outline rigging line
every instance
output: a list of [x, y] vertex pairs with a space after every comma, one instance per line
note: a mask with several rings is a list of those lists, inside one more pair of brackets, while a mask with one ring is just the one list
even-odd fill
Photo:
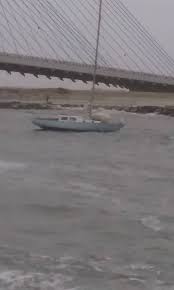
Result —
[[[89, 10], [90, 4], [90, 2], [88, 6], [85, 6], [86, 2], [87, 4], [86, 0], [85, 1], [85, 5], [83, 1], [83, 6], [85, 9], [85, 10], [89, 16], [90, 15], [92, 18], [92, 19], [96, 18], [96, 13], [91, 13], [95, 11], [94, 10], [92, 7], [92, 11]], [[117, 54], [119, 58], [122, 58], [122, 56], [111, 46], [112, 51]], [[113, 60], [111, 56], [109, 54], [107, 57], [109, 56], [109, 58], [111, 61], [111, 67], [113, 63]], [[92, 21], [89, 21], [91, 28], [94, 29], [94, 27], [92, 25]], [[128, 67], [127, 63], [124, 63], [124, 60], [123, 62], [126, 68], [127, 67], [129, 70], [129, 65]], [[117, 63], [119, 62], [116, 63], [118, 68], [120, 68], [119, 64]], [[109, 53], [105, 50], [105, 51], [107, 54]], [[109, 63], [110, 65], [110, 62]]]
[[[93, 32], [94, 28], [94, 25], [93, 27], [91, 20], [90, 22], [88, 18], [87, 18], [85, 13], [83, 13], [83, 11], [79, 9], [79, 6], [75, 4], [73, 5], [75, 6], [77, 11], [81, 12], [83, 19], [85, 19], [88, 23], [88, 25], [86, 25], [88, 33], [90, 34], [91, 32], [92, 37], [94, 40], [94, 41], [96, 40], [94, 35], [92, 34], [90, 29], [88, 29], [89, 24], [90, 25], [92, 29]], [[104, 61], [106, 66], [108, 65], [111, 66], [112, 64], [112, 58], [110, 58], [111, 62], [109, 60], [109, 64], [106, 60], [106, 59], [102, 53], [101, 55], [99, 51], [99, 60], [102, 57]], [[102, 52], [106, 54], [107, 54], [107, 52], [104, 47], [101, 47], [100, 45], [100, 50], [104, 51]], [[85, 7], [84, 3], [81, 3], [85, 10], [86, 12], [86, 5]], [[94, 18], [96, 18], [96, 15], [93, 15], [95, 16], [91, 16]], [[88, 9], [88, 14], [91, 14], [89, 10]], [[88, 4], [88, 1], [84, 1], [87, 2]], [[118, 63], [117, 64], [118, 66]]]
[[[90, 56], [90, 51], [92, 47], [91, 46], [87, 41], [85, 41], [84, 37], [80, 36], [82, 35], [76, 31], [75, 30], [73, 27], [74, 27], [74, 24], [69, 21], [69, 19], [65, 19], [65, 14], [66, 14], [64, 10], [62, 8], [63, 12], [65, 21], [72, 27], [75, 32], [77, 36], [79, 43], [81, 43], [83, 50], [85, 46], [86, 50], [87, 51], [89, 56]], [[61, 6], [59, 10], [58, 8], [59, 12], [59, 15], [62, 15], [60, 14]], [[47, 6], [47, 3], [46, 4]]]
[[89, 117], [92, 118], [92, 102], [94, 101], [95, 95], [95, 87], [97, 75], [98, 59], [98, 55], [100, 40], [101, 27], [102, 13], [102, 5], [103, 1], [101, 0], [99, 2], [99, 3], [98, 22], [96, 43], [96, 50], [94, 62], [95, 63], [94, 66], [93, 78], [92, 91], [90, 102], [89, 111]]
[[[83, 13], [83, 11], [79, 9], [79, 6], [75, 4], [74, 5], [75, 7], [79, 14], [80, 13], [81, 13], [83, 18], [83, 19], [87, 21], [88, 25], [85, 26], [83, 22], [81, 22], [82, 24], [86, 29], [89, 35], [90, 33], [94, 41], [96, 40], [94, 35], [92, 34], [90, 29], [88, 27], [90, 24], [92, 27], [92, 32], [94, 28], [92, 25], [91, 20], [90, 22], [88, 18], [87, 18], [85, 13]], [[99, 52], [99, 58], [102, 58], [104, 63], [106, 64], [104, 65], [108, 65], [108, 64], [104, 56]], [[101, 47], [101, 48], [103, 51], [103, 53], [107, 53], [105, 49], [106, 48]], [[81, 5], [85, 8], [87, 7], [83, 4], [85, 3], [81, 3]], [[111, 66], [112, 60], [111, 58], [111, 64], [109, 61], [109, 65]], [[89, 2], [86, 0], [87, 4]], [[72, 13], [73, 8], [71, 11]], [[96, 16], [91, 17], [93, 18]], [[74, 14], [75, 16], [75, 13]]]
[[[114, 48], [113, 47], [111, 44], [110, 47], [114, 53], [115, 54], [117, 55], [127, 69], [129, 70], [131, 69], [129, 65], [129, 63], [128, 65], [126, 61], [125, 63], [125, 60], [121, 54]], [[92, 9], [92, 11], [96, 11], [96, 9], [94, 9], [93, 4], [92, 6], [90, 2], [89, 1], [89, 5]], [[117, 46], [122, 50], [122, 48], [119, 43], [119, 42], [116, 41]], [[86, 8], [87, 12], [90, 13], [88, 8]], [[119, 65], [118, 68], [122, 69]], [[112, 61], [113, 63], [113, 58]], [[113, 38], [112, 39], [113, 41]], [[114, 40], [115, 42], [115, 39]]]
[[[74, 28], [76, 29], [80, 36], [81, 34], [83, 37], [85, 42], [89, 45], [90, 49], [91, 51], [92, 49], [92, 55], [94, 51], [95, 53], [95, 49], [92, 44], [84, 34], [83, 36], [81, 32], [75, 24], [73, 23], [74, 24]], [[85, 29], [85, 32], [87, 32], [89, 36], [92, 36], [92, 38], [95, 42], [95, 38], [94, 36], [88, 28], [88, 26], [84, 24], [84, 21], [80, 21], [80, 19], [78, 19], [78, 23]], [[86, 17], [79, 8], [79, 6], [75, 4], [75, 1], [72, 6], [76, 8], [76, 12], [78, 11], [79, 15], [81, 13], [83, 17], [83, 19], [87, 19]], [[106, 65], [107, 65], [107, 64], [104, 57], [101, 55], [100, 54], [100, 59], [101, 59], [103, 64]], [[75, 17], [77, 15], [74, 11], [73, 9], [70, 9], [71, 14]], [[64, 8], [66, 6], [68, 9], [69, 7], [66, 2], [65, 0], [64, 4]], [[63, 13], [67, 14], [66, 13], [66, 12], [62, 7], [62, 6], [60, 7], [59, 5], [60, 9], [62, 8]], [[69, 17], [69, 22], [74, 22], [71, 20], [73, 19]]]
[[[116, 32], [116, 33], [123, 43], [135, 54], [133, 50], [130, 46], [128, 46], [126, 42], [119, 34], [119, 33]], [[129, 54], [128, 56], [129, 58], [134, 64], [137, 68], [137, 69], [141, 71], [141, 68], [134, 60]], [[123, 48], [120, 44], [120, 43], [116, 41], [112, 34], [110, 32], [110, 37], [112, 38], [115, 43], [117, 43], [117, 45], [121, 48], [119, 49], [123, 50]], [[106, 24], [113, 30], [112, 26], [107, 22], [105, 20], [105, 24]], [[109, 33], [105, 28], [104, 26], [103, 29], [103, 30], [109, 34]], [[93, 7], [94, 9], [94, 6]]]
[[[114, 47], [110, 45], [110, 47], [116, 55], [118, 55], [120, 59], [126, 67], [130, 70], [131, 70], [131, 68], [129, 64], [128, 65], [126, 61], [125, 63], [125, 58], [123, 58], [123, 56], [119, 53], [118, 52], [115, 48], [112, 48]], [[110, 36], [113, 42], [115, 42], [115, 43], [119, 48], [122, 52], [123, 50], [123, 49], [119, 42], [115, 39], [111, 33], [105, 29], [104, 24], [103, 26], [103, 32], [104, 30], [107, 34], [108, 35]], [[129, 60], [137, 67], [137, 64], [133, 62], [135, 61], [128, 55]], [[88, 4], [93, 8], [91, 9], [95, 10], [94, 6], [90, 3]], [[124, 53], [126, 53], [125, 49], [124, 48]], [[140, 68], [137, 70], [141, 70]], [[121, 67], [120, 69], [122, 69]]]
[[[94, 48], [92, 43], [88, 41], [87, 36], [86, 38], [83, 34], [84, 41], [89, 45], [90, 48], [90, 52], [93, 56], [94, 51], [95, 53], [95, 48]], [[91, 33], [88, 28], [88, 27], [84, 25], [84, 22], [79, 21], [80, 25], [84, 27], [85, 29], [85, 34], [87, 30], [88, 34], [88, 35], [92, 35], [92, 38], [95, 40], [95, 38]], [[107, 64], [103, 56], [101, 55], [100, 55], [102, 63], [105, 65]], [[77, 27], [74, 23], [74, 26], [78, 33], [81, 35], [81, 30], [80, 32], [78, 28], [77, 30]], [[74, 9], [71, 9], [71, 13], [75, 16], [75, 14], [73, 10]], [[77, 9], [78, 11], [78, 7], [74, 4], [72, 5], [75, 6]], [[65, 6], [67, 5], [64, 2]], [[72, 21], [72, 19], [69, 20]], [[63, 8], [62, 10], [64, 11]], [[79, 11], [80, 13], [80, 8]]]
[[[116, 47], [113, 47], [110, 43], [110, 47], [114, 53], [115, 54], [119, 57], [125, 66], [126, 68], [130, 69], [130, 67], [125, 61], [123, 58], [118, 52], [115, 48]], [[89, 7], [93, 8], [91, 10], [94, 12], [96, 12], [96, 7], [94, 7], [89, 1]], [[96, 13], [94, 14], [93, 15], [87, 6], [86, 9], [88, 13], [89, 14], [93, 17], [96, 17], [94, 16]], [[112, 59], [112, 63], [113, 65], [113, 60], [109, 54], [108, 53], [109, 57]], [[111, 40], [115, 42], [115, 38], [114, 40], [112, 36], [111, 38], [113, 39]], [[121, 68], [120, 67], [118, 64], [118, 61], [117, 63], [117, 67]], [[117, 46], [119, 46], [119, 44], [117, 41]], [[104, 27], [104, 24], [103, 25]], [[108, 32], [107, 33], [108, 35]]]

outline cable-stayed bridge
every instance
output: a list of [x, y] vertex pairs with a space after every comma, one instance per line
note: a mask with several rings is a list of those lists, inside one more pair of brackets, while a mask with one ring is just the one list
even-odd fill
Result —
[[[67, 78], [74, 81], [81, 80], [85, 82], [92, 81], [93, 77], [98, 10], [99, 0], [0, 0], [0, 70], [4, 70], [8, 72], [18, 72], [24, 75], [28, 73], [35, 76], [44, 75], [49, 78], [53, 77], [57, 77], [61, 79]], [[174, 61], [162, 47], [131, 13], [123, 3], [123, 0], [103, 0], [103, 4], [101, 30], [99, 53], [99, 62], [97, 72], [96, 82], [127, 88], [131, 90], [146, 91], [164, 91], [174, 92]]]

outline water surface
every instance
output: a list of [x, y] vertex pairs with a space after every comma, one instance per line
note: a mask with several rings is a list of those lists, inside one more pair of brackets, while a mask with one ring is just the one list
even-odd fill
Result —
[[78, 289], [83, 290], [113, 290], [117, 289], [132, 290], [174, 290], [174, 284], [174, 184], [174, 127], [172, 118], [152, 115], [132, 115], [124, 113], [113, 113], [116, 118], [124, 115], [127, 123], [126, 127], [118, 133], [106, 134], [84, 133], [60, 133], [35, 130], [30, 121], [31, 116], [30, 112], [1, 110], [0, 115], [0, 289], [15, 290], [33, 290], [37, 289], [50, 290]]

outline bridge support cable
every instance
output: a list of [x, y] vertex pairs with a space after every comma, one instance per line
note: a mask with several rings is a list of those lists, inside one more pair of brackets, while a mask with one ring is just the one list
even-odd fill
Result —
[[153, 51], [156, 55], [156, 57], [160, 58], [160, 62], [161, 60], [165, 66], [166, 65], [171, 71], [171, 68], [173, 73], [174, 69], [174, 61], [157, 41], [151, 35], [144, 27], [135, 17], [125, 5], [119, 0], [112, 0], [115, 12], [121, 11], [121, 12], [123, 16], [123, 20], [128, 22], [132, 31], [136, 32], [137, 36], [140, 38], [144, 45], [145, 45], [149, 48], [149, 52], [153, 53], [151, 52]]
[[[48, 29], [49, 26], [49, 30], [50, 32], [50, 28], [54, 34], [54, 37], [55, 39], [60, 41], [60, 34], [63, 39], [64, 49], [63, 49], [65, 54], [67, 54], [66, 50], [68, 49], [70, 53], [72, 50], [73, 52], [76, 56], [77, 59], [79, 56], [77, 53], [77, 49], [79, 48], [75, 46], [73, 41], [71, 40], [72, 36], [70, 33], [70, 39], [66, 36], [66, 32], [59, 18], [57, 22], [52, 15], [52, 11], [50, 14], [50, 10], [45, 7], [42, 1], [42, 6], [41, 8], [39, 7], [34, 6], [34, 11], [31, 6], [30, 10], [31, 8], [33, 12], [36, 16], [41, 10], [42, 12], [41, 16], [40, 14], [40, 19], [43, 18], [47, 21], [44, 24], [47, 29]], [[69, 58], [67, 59], [71, 60], [74, 60], [70, 54], [68, 54]], [[59, 47], [60, 48], [58, 43], [57, 42], [57, 47]], [[82, 57], [81, 60], [83, 60]], [[42, 8], [42, 10], [40, 9]], [[51, 26], [50, 24], [51, 22]], [[57, 35], [56, 33], [57, 31]], [[38, 5], [38, 2], [37, 3]]]
[[[8, 31], [6, 25], [3, 23], [2, 22], [3, 17], [1, 18], [0, 19], [1, 19], [0, 24], [1, 29], [0, 32], [0, 36], [1, 42], [0, 40], [2, 47], [2, 52], [6, 53], [8, 52], [8, 48], [12, 46], [12, 44], [9, 39]], [[0, 13], [1, 15], [1, 11]], [[4, 33], [3, 31], [4, 29]]]
[[130, 35], [137, 40], [144, 50], [144, 54], [145, 56], [149, 55], [150, 56], [152, 61], [157, 61], [162, 66], [164, 71], [167, 69], [169, 73], [173, 74], [174, 70], [174, 67], [172, 70], [171, 61], [169, 62], [164, 55], [161, 55], [158, 50], [147, 37], [145, 32], [145, 30], [143, 34], [143, 29], [141, 29], [140, 24], [136, 23], [131, 17], [131, 12], [130, 14], [129, 9], [127, 13], [123, 6], [119, 7], [120, 0], [115, 0], [117, 1], [113, 1], [113, 7], [115, 4], [115, 9], [113, 8], [116, 14], [116, 12], [120, 12], [119, 17], [120, 15], [120, 22], [122, 19], [122, 23], [128, 23], [127, 27], [129, 30]]
[[[76, 36], [76, 42], [77, 40], [80, 44], [82, 49], [88, 49], [88, 54], [90, 54], [91, 60], [92, 62], [93, 56], [94, 54], [95, 56], [95, 37], [92, 33], [92, 39], [91, 36], [91, 31], [89, 31], [88, 26], [84, 24], [84, 20], [83, 23], [81, 20], [82, 10], [79, 9], [79, 6], [76, 6], [76, 2], [74, 1], [72, 6], [71, 4], [71, 9], [68, 8], [70, 8], [67, 4], [67, 2], [64, 2], [64, 6], [61, 5], [56, 2], [54, 3], [56, 10], [53, 11], [62, 11], [62, 15], [64, 15], [65, 20], [67, 24], [73, 28], [73, 31]], [[108, 64], [102, 54], [99, 55], [101, 61], [101, 65], [108, 65]], [[77, 25], [75, 22], [76, 18], [77, 17], [75, 13], [73, 13], [74, 9], [75, 7], [76, 12], [79, 11], [78, 16], [78, 27]], [[81, 30], [78, 29], [79, 23], [81, 26]], [[81, 3], [81, 6], [83, 6], [83, 3]], [[88, 2], [88, 0], [85, 1]], [[82, 28], [83, 26], [84, 30]], [[68, 9], [68, 13], [67, 11]]]
[[[77, 16], [77, 14], [80, 15], [78, 23], [79, 23], [81, 28], [82, 28], [82, 31], [79, 31], [79, 28], [78, 31], [82, 34], [83, 32], [86, 42], [87, 40], [88, 45], [91, 46], [92, 54], [95, 54], [95, 48], [96, 36], [94, 32], [94, 28], [89, 18], [88, 18], [86, 13], [84, 13], [85, 9], [85, 7], [83, 1], [81, 1], [81, 5], [83, 8], [84, 9], [80, 9], [79, 5], [79, 1], [77, 4], [76, 0], [74, 0], [71, 10], [71, 23], [72, 21], [73, 23]], [[107, 62], [104, 56], [107, 53], [105, 49], [104, 48], [100, 54], [99, 52], [99, 56], [100, 64], [108, 66], [106, 65], [112, 66], [112, 61], [109, 61]], [[66, 1], [65, 0], [64, 4], [67, 9], [68, 9], [68, 5]], [[89, 5], [87, 0], [86, 1], [87, 5]], [[86, 34], [87, 36], [87, 37], [85, 36]]]
[[[95, 36], [94, 24], [97, 23], [97, 5], [94, 10], [93, 8], [90, 4], [91, 1], [83, 0], [81, 0], [81, 8], [80, 10], [79, 3], [77, 5], [76, 1], [74, 1], [73, 6], [78, 13], [79, 16], [81, 14], [83, 21], [85, 20], [86, 25], [87, 29], [89, 27], [90, 30], [94, 32], [93, 40], [92, 42], [94, 45], [95, 41], [96, 41]], [[108, 51], [106, 47], [100, 45], [99, 56], [99, 65], [102, 65], [101, 61], [101, 57], [103, 58], [104, 55], [105, 62], [111, 67], [113, 66], [113, 59], [111, 55], [107, 53], [109, 52]], [[111, 50], [112, 50], [112, 54], [117, 55], [119, 62], [121, 58], [121, 55], [119, 55], [116, 49], [110, 44]], [[121, 68], [121, 67], [118, 61], [116, 62], [115, 60], [114, 64], [115, 63], [117, 68]], [[126, 63], [124, 64], [127, 69], [129, 69], [129, 67]], [[86, 32], [88, 36], [89, 38], [89, 36], [88, 32]], [[95, 46], [94, 49], [95, 51]]]
[[125, 12], [128, 11], [129, 15], [127, 16], [131, 17], [132, 22], [137, 26], [137, 30], [142, 32], [146, 38], [150, 40], [153, 45], [161, 54], [161, 55], [167, 59], [168, 59], [168, 63], [171, 64], [171, 62], [174, 66], [174, 60], [164, 49], [156, 40], [147, 30], [137, 19], [120, 0], [117, 0], [117, 1], [124, 10]]
[[[13, 0], [16, 6], [15, 9], [17, 10], [15, 10], [19, 20], [20, 22], [20, 19], [23, 19], [24, 23], [27, 24], [27, 28], [30, 30], [25, 30], [25, 37], [29, 37], [30, 44], [33, 56], [36, 56], [43, 51], [45, 54], [46, 55], [51, 58], [53, 56], [45, 48], [45, 39], [42, 35], [38, 35], [39, 33], [39, 23], [33, 19], [32, 14], [27, 13], [28, 9], [27, 12], [24, 8], [26, 3], [26, 1], [24, 6], [24, 4], [23, 0], [20, 2], [17, 0]], [[43, 41], [44, 45], [42, 45], [42, 43], [40, 40], [40, 39]], [[21, 2], [23, 4], [20, 6]]]
[[[105, 14], [109, 14], [105, 16], [112, 17], [112, 23], [115, 25], [112, 25], [112, 30], [116, 35], [116, 31], [120, 31], [120, 32], [123, 36], [126, 42], [126, 43], [130, 43], [130, 46], [134, 49], [135, 53], [135, 57], [143, 64], [142, 70], [147, 69], [147, 71], [152, 73], [157, 72], [162, 74], [166, 70], [170, 75], [172, 71], [172, 70], [165, 65], [163, 59], [160, 58], [151, 46], [148, 50], [148, 46], [142, 37], [141, 37], [131, 29], [131, 24], [119, 9], [114, 9], [113, 5], [111, 0], [105, 0], [104, 5], [105, 9], [104, 10]], [[115, 4], [118, 1], [114, 1]]]
[[[46, 21], [46, 17], [40, 9], [34, 9], [36, 8], [31, 5], [30, 1], [28, 2], [26, 2], [26, 0], [22, 0], [23, 3], [27, 10], [31, 12], [33, 24], [38, 28], [38, 32], [37, 32], [42, 40], [44, 41], [45, 39], [45, 43], [43, 42], [41, 45], [41, 52], [46, 43], [47, 50], [48, 52], [48, 48], [50, 48], [50, 52], [52, 51], [53, 53], [52, 57], [53, 59], [53, 55], [58, 59], [61, 60], [63, 60], [65, 55], [69, 60], [70, 56], [66, 50], [65, 47], [62, 46], [61, 43], [56, 36], [54, 32], [55, 32], [51, 24], [52, 23], [50, 23]], [[62, 52], [63, 50], [63, 57], [62, 54], [59, 52], [61, 51]], [[46, 55], [45, 53], [44, 56]]]
[[[157, 73], [162, 75], [163, 73], [166, 69], [166, 67], [162, 67], [157, 60], [155, 62], [154, 57], [153, 55], [152, 59], [147, 52], [147, 54], [143, 51], [142, 47], [139, 42], [135, 41], [133, 36], [133, 34], [131, 39], [131, 37], [127, 30], [128, 30], [129, 22], [127, 26], [125, 25], [126, 21], [125, 23], [120, 23], [120, 18], [117, 18], [121, 15], [118, 12], [114, 14], [112, 10], [114, 9], [111, 5], [112, 1], [108, 1], [106, 0], [104, 3], [104, 22], [105, 28], [108, 26], [109, 29], [105, 29], [108, 31], [112, 31], [112, 37], [115, 36], [115, 38], [119, 38], [119, 42], [122, 46], [123, 51], [126, 58], [131, 60], [135, 64], [139, 71], [143, 71], [153, 73]], [[107, 3], [108, 5], [105, 4]]]
[[[31, 22], [32, 23], [28, 24], [31, 28], [31, 31], [33, 31], [33, 42], [35, 39], [35, 35], [37, 35], [37, 41], [36, 43], [38, 44], [41, 55], [43, 52], [43, 57], [46, 56], [48, 57], [49, 55], [52, 59], [53, 55], [51, 53], [50, 55], [51, 51], [55, 56], [56, 57], [60, 59], [61, 58], [56, 49], [54, 48], [53, 44], [54, 42], [57, 47], [59, 45], [57, 44], [55, 36], [53, 38], [52, 36], [48, 31], [44, 29], [44, 26], [43, 26], [39, 16], [34, 9], [34, 15], [33, 13], [33, 6], [29, 7], [30, 3], [25, 0], [21, 0], [22, 4], [22, 6], [21, 8], [23, 12], [28, 18]], [[40, 32], [41, 29], [41, 34]]]
[[[37, 51], [36, 52], [35, 55], [38, 55], [38, 51], [36, 50], [37, 44], [40, 45], [40, 44], [35, 36], [34, 43], [34, 49], [32, 45], [33, 36], [36, 35], [36, 31], [35, 33], [28, 32], [28, 30], [24, 30], [20, 28], [27, 24], [27, 28], [31, 26], [31, 23], [28, 23], [27, 18], [26, 16], [26, 19], [23, 18], [25, 14], [21, 13], [20, 15], [21, 8], [20, 10], [20, 6], [16, 7], [18, 8], [17, 10], [15, 5], [12, 6], [9, 2], [10, 1], [6, 0], [6, 9], [7, 10], [9, 17], [8, 16], [9, 20], [8, 21], [10, 26], [12, 26], [13, 30], [13, 38], [17, 40], [16, 41], [18, 48], [18, 55], [19, 53], [23, 54], [28, 55], [27, 51], [26, 50], [26, 46], [24, 46], [24, 43], [27, 43], [28, 47], [29, 45], [28, 49]], [[10, 12], [12, 11], [16, 13], [15, 18], [15, 23], [14, 24], [12, 20], [13, 18]], [[13, 0], [15, 4], [17, 3], [16, 0]], [[8, 5], [12, 7], [10, 9], [7, 9], [8, 8], [9, 8]], [[41, 51], [41, 47], [39, 47], [39, 51]], [[18, 22], [21, 20], [23, 20], [23, 22]], [[20, 37], [20, 39], [18, 39], [18, 34]], [[1, 16], [3, 16], [1, 12], [0, 11]], [[5, 30], [6, 32], [6, 28], [5, 26]], [[2, 22], [1, 25], [3, 25]], [[28, 38], [29, 35], [30, 38]], [[32, 56], [32, 51], [31, 54]], [[21, 40], [22, 38], [22, 42]], [[30, 40], [30, 44], [29, 42]]]
[[[74, 45], [77, 52], [78, 51], [79, 56], [81, 55], [84, 57], [80, 57], [83, 62], [86, 63], [91, 63], [93, 59], [92, 56], [91, 51], [90, 52], [89, 49], [88, 43], [83, 36], [79, 32], [72, 21], [71, 24], [65, 14], [61, 13], [61, 8], [56, 1], [55, 5], [56, 3], [56, 6], [52, 5], [54, 4], [46, 0], [44, 0], [43, 2], [42, 0], [42, 5], [46, 5], [47, 12], [48, 14], [48, 9], [51, 14], [51, 19], [53, 20], [54, 18], [55, 23], [59, 22], [60, 23], [64, 26], [65, 30], [64, 33], [64, 37], [68, 36], [69, 43], [70, 41], [71, 43], [71, 48], [73, 44]], [[86, 59], [89, 61], [84, 61]], [[90, 46], [90, 51], [91, 49], [91, 47]]]
[[[118, 56], [122, 62], [127, 68], [131, 70], [133, 64], [133, 70], [140, 71], [141, 71], [141, 67], [139, 63], [135, 60], [134, 55], [135, 53], [133, 49], [129, 46], [124, 39], [119, 33], [120, 32], [116, 31], [116, 35], [114, 29], [113, 31], [113, 26], [111, 22], [106, 21], [106, 17], [102, 17], [104, 18], [103, 20], [102, 31], [105, 36], [104, 38], [105, 40], [105, 45], [108, 44], [108, 54], [111, 54], [110, 49], [113, 49], [114, 46], [115, 57], [117, 54]], [[95, 9], [94, 4], [90, 3], [90, 6], [94, 9]], [[125, 68], [122, 66], [121, 64], [121, 68]], [[131, 52], [127, 53], [129, 49], [129, 51]], [[127, 59], [124, 57], [127, 56]], [[111, 42], [112, 40], [112, 44], [111, 46]], [[113, 58], [113, 62], [114, 64], [114, 60]], [[123, 45], [124, 43], [124, 47]]]
[[[101, 51], [101, 47], [105, 47], [106, 55], [107, 53], [107, 58], [109, 57], [111, 60], [112, 65], [110, 66], [112, 67], [114, 66], [120, 69], [126, 69], [131, 70], [131, 65], [127, 62], [126, 61], [124, 55], [119, 52], [123, 50], [123, 49], [119, 43], [114, 37], [113, 39], [113, 34], [112, 36], [108, 30], [107, 33], [105, 27], [104, 30], [106, 33], [105, 37], [101, 32], [101, 42], [100, 49]], [[97, 10], [97, 6], [94, 7], [94, 5], [95, 1], [92, 5], [90, 1], [89, 2], [89, 7], [86, 7], [86, 10], [89, 15], [89, 8], [90, 6], [90, 10], [93, 11], [93, 18], [97, 17], [96, 16]], [[106, 35], [110, 35], [111, 37], [110, 42], [108, 43], [106, 40]], [[102, 26], [101, 30], [103, 30], [104, 25], [103, 23]], [[109, 44], [109, 51], [107, 46]], [[103, 22], [104, 23], [104, 20], [102, 20]], [[101, 45], [104, 44], [105, 42], [105, 45]], [[112, 44], [111, 42], [112, 40]], [[114, 55], [114, 59], [113, 57]]]
[[6, 21], [7, 26], [8, 28], [8, 32], [13, 42], [15, 50], [15, 51], [18, 55], [18, 48], [16, 40], [13, 34], [12, 28], [10, 24], [9, 20], [6, 13], [6, 8], [4, 7], [3, 0], [0, 0], [0, 6], [3, 13], [4, 18]]
[[[13, 44], [16, 43], [16, 47], [15, 52], [18, 56], [22, 51], [22, 54], [25, 50], [25, 46], [22, 44], [21, 44], [19, 40], [14, 37], [13, 38], [10, 37], [11, 40], [12, 38], [13, 43]], [[6, 24], [1, 22], [1, 28], [3, 28], [5, 32], [5, 34], [8, 36], [6, 37], [11, 36], [11, 34], [8, 29]], [[19, 31], [18, 30], [11, 21], [8, 21], [10, 27], [14, 27], [14, 29], [13, 34], [14, 32], [14, 30], [17, 35]], [[9, 45], [7, 52], [8, 51], [10, 50], [11, 53], [11, 49], [12, 43], [11, 44], [7, 38], [7, 41]], [[2, 22], [3, 15], [1, 11], [0, 12], [1, 20]], [[17, 53], [16, 50], [16, 48], [17, 49]], [[4, 38], [5, 40], [5, 37]]]
[[[111, 21], [111, 15], [112, 15], [109, 10], [104, 3], [103, 16], [104, 20], [103, 29], [105, 32], [110, 31], [110, 37], [114, 40], [119, 38], [119, 43], [122, 43], [121, 50], [127, 51], [125, 53], [125, 54], [135, 66], [136, 70], [141, 71], [142, 69], [142, 65], [147, 68], [147, 70], [152, 72], [150, 67], [138, 54], [135, 50], [129, 43], [124, 37], [125, 37], [125, 31], [117, 22], [117, 25], [115, 29], [113, 24], [115, 19], [114, 18], [113, 16], [112, 20], [112, 24]], [[109, 15], [109, 19], [110, 21], [108, 21], [108, 17]], [[104, 27], [108, 27], [108, 31], [106, 28]], [[121, 33], [119, 31], [120, 29]]]
[[11, 5], [10, 1], [6, 0], [6, 9], [8, 12], [11, 11], [11, 13], [9, 13], [9, 16], [11, 20], [11, 22], [13, 18], [15, 23], [16, 23], [16, 27], [18, 32], [18, 35], [21, 37], [25, 44], [26, 46], [27, 52], [30, 56], [32, 54], [31, 50], [31, 46], [29, 44], [28, 39], [29, 38], [25, 37], [24, 36], [21, 29], [21, 23], [19, 23], [16, 16], [14, 12], [15, 12], [14, 10], [14, 6]]

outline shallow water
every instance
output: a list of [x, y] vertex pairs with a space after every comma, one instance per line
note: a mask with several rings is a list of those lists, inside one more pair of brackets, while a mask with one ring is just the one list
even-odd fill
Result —
[[46, 290], [68, 290], [72, 289], [93, 290], [105, 289], [110, 290], [120, 289], [131, 290], [141, 289], [156, 290], [174, 290], [174, 264], [173, 260], [174, 252], [174, 152], [174, 133], [173, 118], [151, 115], [134, 115], [112, 112], [115, 118], [124, 116], [127, 126], [118, 133], [106, 134], [84, 133], [86, 134], [46, 132], [35, 130], [30, 121], [31, 116], [30, 112], [1, 110], [0, 115], [0, 267], [0, 289], [15, 290], [41, 289]]

